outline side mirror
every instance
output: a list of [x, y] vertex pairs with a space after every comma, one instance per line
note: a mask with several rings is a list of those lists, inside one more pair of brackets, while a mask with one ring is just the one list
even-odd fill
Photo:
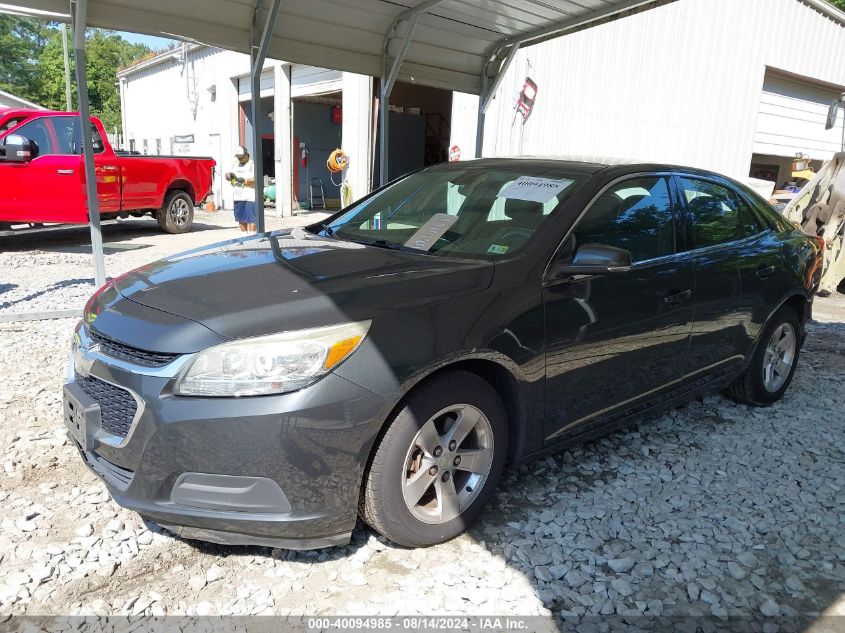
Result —
[[25, 163], [30, 161], [32, 157], [31, 142], [21, 135], [11, 134], [5, 138], [0, 146], [0, 160], [7, 162], [12, 162]]
[[584, 244], [577, 249], [571, 262], [561, 262], [552, 267], [552, 275], [556, 277], [570, 275], [599, 275], [629, 271], [632, 263], [631, 253], [624, 249], [612, 246], [599, 244]]

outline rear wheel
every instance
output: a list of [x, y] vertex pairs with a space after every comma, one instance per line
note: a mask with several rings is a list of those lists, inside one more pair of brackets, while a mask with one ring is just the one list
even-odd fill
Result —
[[728, 390], [728, 394], [735, 399], [756, 406], [768, 406], [780, 399], [788, 388], [794, 376], [800, 351], [800, 340], [801, 326], [795, 311], [785, 305], [773, 315], [766, 327], [757, 349], [748, 368]]
[[389, 423], [380, 439], [365, 474], [360, 508], [362, 517], [370, 526], [400, 545], [411, 547], [428, 546], [448, 540], [463, 532], [477, 517], [491, 497], [505, 464], [508, 441], [507, 417], [501, 400], [490, 384], [474, 374], [464, 371], [450, 371], [427, 382], [407, 396], [402, 407]]
[[180, 190], [168, 192], [161, 210], [160, 208], [156, 213], [156, 218], [161, 229], [168, 233], [177, 234], [184, 233], [190, 230], [193, 220], [194, 206], [193, 201], [187, 193]]

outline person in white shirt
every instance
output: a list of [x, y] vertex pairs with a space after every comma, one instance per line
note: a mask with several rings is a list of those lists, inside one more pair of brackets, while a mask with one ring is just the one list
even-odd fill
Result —
[[236, 162], [231, 171], [225, 174], [224, 178], [232, 184], [234, 191], [234, 216], [240, 227], [241, 231], [256, 231], [255, 183], [254, 176], [254, 164], [244, 146], [239, 145], [236, 150]]

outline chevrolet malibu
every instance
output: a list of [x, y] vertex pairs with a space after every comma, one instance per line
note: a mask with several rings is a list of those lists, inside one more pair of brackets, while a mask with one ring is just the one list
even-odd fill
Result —
[[65, 424], [83, 459], [106, 483], [114, 500], [187, 539], [305, 549], [347, 543], [358, 516], [393, 542], [412, 547], [440, 543], [464, 531], [489, 502], [505, 466], [608, 432], [639, 417], [716, 390], [754, 406], [767, 406], [781, 398], [792, 380], [820, 276], [823, 242], [791, 225], [746, 186], [710, 172], [664, 165], [529, 159], [487, 159], [432, 167], [397, 180], [320, 223], [287, 232], [266, 233], [181, 253], [113, 279], [90, 299], [74, 335], [64, 400]]

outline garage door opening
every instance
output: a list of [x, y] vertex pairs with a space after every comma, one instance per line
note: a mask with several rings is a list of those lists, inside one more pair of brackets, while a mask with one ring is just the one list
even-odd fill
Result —
[[333, 181], [326, 164], [331, 152], [341, 147], [342, 137], [342, 92], [336, 92], [318, 96], [306, 96], [292, 99], [293, 169], [293, 179], [294, 197], [300, 209], [339, 209], [341, 204], [340, 176]]
[[[389, 99], [388, 160], [388, 181], [412, 171], [448, 160], [449, 144], [451, 131], [452, 91], [437, 89], [404, 82], [396, 82]], [[380, 182], [379, 160], [374, 160], [373, 182]], [[376, 147], [378, 147], [378, 133], [376, 133]], [[378, 90], [374, 88], [374, 94], [378, 94]]]
[[[261, 121], [259, 127], [259, 133], [261, 138], [262, 164], [263, 176], [275, 178], [273, 119], [272, 121], [273, 103], [273, 97], [262, 97], [261, 102]], [[240, 102], [240, 144], [246, 147], [251, 156], [255, 156], [255, 149], [253, 145], [253, 135], [252, 104], [250, 100]]]

